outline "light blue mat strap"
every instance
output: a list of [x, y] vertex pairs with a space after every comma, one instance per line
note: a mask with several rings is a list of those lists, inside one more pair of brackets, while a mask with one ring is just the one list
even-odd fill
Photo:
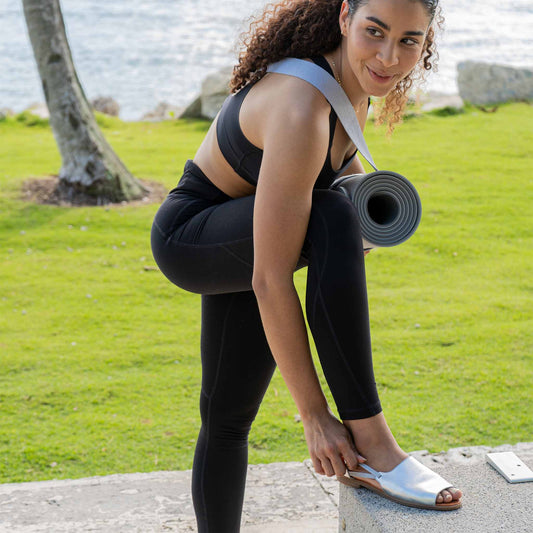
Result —
[[344, 91], [334, 78], [318, 65], [301, 59], [291, 58], [287, 58], [272, 64], [267, 68], [267, 72], [283, 74], [293, 76], [301, 79], [309, 83], [315, 87], [323, 94], [334, 109], [345, 130], [361, 154], [376, 171], [377, 169], [365, 141], [354, 109], [349, 99]]

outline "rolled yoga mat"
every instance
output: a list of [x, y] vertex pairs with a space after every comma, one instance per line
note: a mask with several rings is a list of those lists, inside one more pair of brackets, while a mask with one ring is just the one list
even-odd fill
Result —
[[414, 186], [403, 176], [391, 171], [378, 171], [366, 174], [356, 174], [340, 178], [333, 183], [332, 189], [341, 191], [353, 202], [358, 211], [365, 250], [380, 247], [389, 247], [397, 245], [407, 240], [415, 231], [420, 223], [422, 208], [420, 198]]

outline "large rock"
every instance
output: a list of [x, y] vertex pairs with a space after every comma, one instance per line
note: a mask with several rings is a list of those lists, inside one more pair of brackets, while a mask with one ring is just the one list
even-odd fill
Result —
[[201, 118], [214, 119], [221, 108], [224, 101], [230, 93], [229, 84], [233, 70], [233, 66], [227, 66], [212, 74], [206, 77], [202, 84], [201, 94], [198, 96], [188, 105], [180, 116], [180, 118]]
[[41, 118], [42, 119], [49, 119], [50, 117], [48, 108], [46, 104], [44, 103], [33, 103], [24, 111], [26, 111], [32, 114]]
[[91, 100], [90, 104], [94, 110], [107, 115], [118, 117], [120, 109], [119, 104], [111, 97], [101, 96]]
[[202, 118], [202, 97], [200, 93], [189, 105], [188, 104], [179, 117], [180, 118]]
[[177, 118], [182, 113], [182, 109], [178, 107], [172, 105], [166, 102], [160, 102], [155, 109], [145, 114], [141, 117], [141, 121], [149, 121], [154, 122], [168, 120], [173, 120]]
[[5, 119], [6, 118], [14, 115], [14, 111], [12, 109], [8, 108], [0, 108], [0, 121]]
[[432, 111], [437, 109], [448, 108], [459, 110], [464, 107], [463, 101], [459, 95], [455, 94], [448, 94], [431, 91], [420, 98], [421, 110], [424, 111]]
[[210, 119], [214, 119], [221, 108], [224, 101], [230, 93], [229, 84], [233, 70], [232, 66], [228, 67], [224, 67], [217, 72], [208, 76], [204, 81], [202, 85], [202, 106], [201, 113], [203, 117]]
[[468, 61], [457, 64], [459, 93], [462, 99], [477, 105], [481, 105], [516, 100], [533, 100], [533, 68], [515, 68], [496, 64], [492, 64]]

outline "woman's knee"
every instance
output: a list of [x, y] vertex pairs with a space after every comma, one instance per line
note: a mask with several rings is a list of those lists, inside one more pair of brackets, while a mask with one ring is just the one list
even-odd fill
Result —
[[361, 236], [359, 220], [356, 207], [345, 195], [338, 191], [330, 190], [318, 190], [313, 192], [313, 200], [308, 235], [312, 239], [318, 236], [320, 238], [327, 235], [328, 242], [339, 242], [348, 246], [350, 242], [357, 243], [361, 243]]
[[202, 395], [202, 399], [200, 405], [200, 409], [202, 424], [212, 439], [222, 445], [230, 447], [239, 446], [246, 444], [251, 427], [257, 413], [257, 408], [254, 406], [218, 406], [216, 401], [210, 401]]

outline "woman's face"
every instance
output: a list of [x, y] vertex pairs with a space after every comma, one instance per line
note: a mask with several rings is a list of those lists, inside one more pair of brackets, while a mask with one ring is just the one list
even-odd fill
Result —
[[370, 0], [356, 11], [351, 19], [348, 15], [348, 2], [344, 2], [340, 16], [341, 29], [345, 36], [346, 55], [354, 77], [354, 81], [358, 83], [365, 94], [379, 97], [388, 94], [400, 80], [406, 77], [417, 64], [423, 51], [423, 46], [430, 21], [430, 17], [422, 3], [415, 0]]

